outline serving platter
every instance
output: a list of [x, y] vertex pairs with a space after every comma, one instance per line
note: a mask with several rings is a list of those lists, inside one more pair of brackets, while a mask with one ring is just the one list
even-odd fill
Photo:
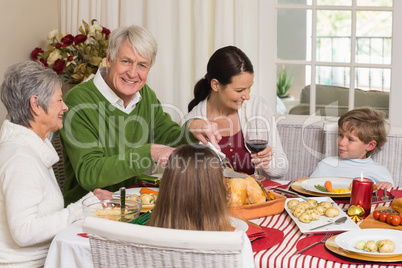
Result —
[[[141, 195], [140, 190], [145, 187], [136, 187], [134, 188], [127, 188], [126, 191], [126, 198], [129, 199], [130, 195], [136, 195], [140, 196]], [[150, 205], [142, 205], [141, 213], [142, 212], [146, 212], [150, 210], [154, 207], [154, 204]], [[113, 198], [119, 199], [120, 198], [120, 194], [119, 191], [117, 191], [113, 193]], [[146, 188], [159, 192], [159, 188], [155, 187], [146, 187]]]
[[[314, 184], [313, 187], [316, 184], [324, 185], [325, 181], [334, 179], [334, 180], [338, 179], [342, 179], [342, 185], [349, 185], [347, 186], [348, 188], [351, 182], [352, 184], [353, 178], [336, 177], [314, 177], [312, 178], [308, 178], [296, 181], [290, 186], [293, 190], [302, 194], [305, 194], [313, 196], [328, 197], [341, 198], [346, 197], [350, 197], [352, 193], [333, 193], [321, 192], [315, 189], [314, 191], [312, 190], [307, 190], [302, 186], [308, 187], [305, 185], [310, 185]], [[377, 188], [375, 184], [373, 187], [373, 192], [377, 191]], [[340, 187], [332, 187], [335, 188], [342, 188]]]
[[[309, 234], [332, 233], [338, 233], [346, 231], [355, 230], [360, 230], [360, 227], [347, 216], [345, 212], [335, 203], [333, 201], [330, 197], [311, 197], [319, 203], [325, 201], [333, 203], [333, 207], [339, 209], [340, 212], [338, 216], [331, 218], [325, 216], [321, 216], [318, 221], [312, 221], [309, 223], [304, 223], [294, 216], [290, 210], [287, 205], [288, 202], [294, 199], [301, 201], [304, 201], [300, 198], [287, 198], [285, 206], [285, 209], [289, 215], [296, 224], [300, 230], [304, 234]], [[325, 224], [329, 222], [334, 221], [344, 216], [348, 217], [345, 222], [341, 224], [336, 225], [334, 224], [312, 230], [311, 229], [318, 226]]]
[[[394, 257], [399, 255], [402, 256], [402, 237], [401, 232], [397, 230], [387, 229], [364, 229], [353, 231], [346, 232], [341, 234], [336, 237], [335, 242], [339, 247], [347, 251], [356, 253], [365, 256], [373, 257], [378, 258], [390, 257]], [[380, 253], [379, 251], [373, 252], [369, 252], [355, 248], [356, 242], [362, 241], [366, 242], [370, 240], [374, 240], [375, 242], [385, 239], [391, 240], [395, 244], [395, 248], [393, 252], [385, 253]]]
[[348, 251], [343, 249], [336, 244], [335, 240], [337, 236], [337, 235], [330, 237], [325, 243], [326, 248], [330, 251], [336, 254], [346, 257], [354, 259], [367, 261], [378, 262], [398, 262], [402, 261], [402, 255], [400, 255], [392, 257], [387, 257], [379, 258], [371, 256], [367, 256]]

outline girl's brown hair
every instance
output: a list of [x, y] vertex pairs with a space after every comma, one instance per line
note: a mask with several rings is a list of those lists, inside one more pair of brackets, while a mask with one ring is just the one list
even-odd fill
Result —
[[375, 110], [370, 107], [361, 107], [350, 111], [341, 116], [338, 122], [338, 127], [340, 131], [352, 133], [357, 136], [360, 140], [366, 144], [373, 140], [377, 142], [376, 148], [366, 153], [366, 157], [381, 150], [381, 148], [387, 141], [387, 125], [384, 114], [382, 112]]
[[216, 154], [210, 149], [203, 145], [184, 145], [177, 148], [169, 157], [167, 166], [163, 174], [157, 201], [147, 225], [167, 228], [193, 230], [218, 231], [231, 231], [230, 216], [229, 211], [227, 206], [226, 189], [220, 161]]

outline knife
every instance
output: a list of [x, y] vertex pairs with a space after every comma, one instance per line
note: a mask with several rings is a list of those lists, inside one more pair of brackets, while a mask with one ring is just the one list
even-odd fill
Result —
[[292, 191], [287, 190], [280, 188], [276, 188], [273, 190], [277, 191], [287, 194], [291, 195], [296, 196], [303, 199], [303, 200], [307, 201], [309, 200], [308, 198], [304, 196], [299, 194]]

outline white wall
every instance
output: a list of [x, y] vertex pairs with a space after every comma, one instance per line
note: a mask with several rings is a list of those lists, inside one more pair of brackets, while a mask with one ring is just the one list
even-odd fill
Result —
[[[60, 15], [60, 0], [0, 0], [0, 34], [1, 38], [0, 47], [0, 85], [4, 79], [4, 73], [8, 66], [15, 63], [30, 59], [30, 53], [36, 47], [46, 48], [47, 44], [46, 38], [49, 31], [56, 28], [60, 29], [60, 24], [59, 19]], [[3, 104], [0, 101], [0, 126], [6, 117], [7, 112]]]

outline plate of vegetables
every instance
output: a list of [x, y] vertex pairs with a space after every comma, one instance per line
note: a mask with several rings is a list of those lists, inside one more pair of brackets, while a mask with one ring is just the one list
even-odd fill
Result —
[[321, 178], [312, 178], [301, 182], [300, 186], [304, 189], [308, 191], [322, 194], [339, 195], [351, 194], [351, 185], [354, 178], [331, 177], [323, 177]]
[[339, 235], [335, 238], [335, 243], [340, 247], [345, 250], [367, 256], [380, 258], [383, 257], [388, 257], [397, 256], [402, 254], [402, 237], [399, 230], [381, 229], [372, 228], [370, 229], [364, 229], [353, 231], [346, 232]]

